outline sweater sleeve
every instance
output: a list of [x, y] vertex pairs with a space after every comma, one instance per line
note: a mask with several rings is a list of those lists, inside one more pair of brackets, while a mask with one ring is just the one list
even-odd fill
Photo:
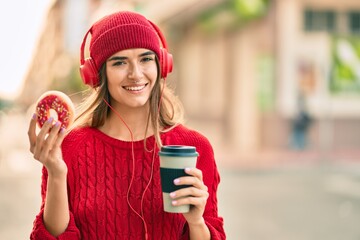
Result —
[[[203, 216], [206, 224], [209, 229], [211, 237], [212, 240], [224, 240], [226, 239], [226, 235], [223, 226], [223, 218], [219, 216], [218, 217], [217, 211], [218, 213], [217, 206], [217, 195], [216, 197], [217, 186], [219, 182], [220, 178], [217, 169], [215, 169], [215, 176], [214, 181], [211, 185], [204, 183], [208, 186], [209, 190], [209, 196], [204, 214]], [[185, 224], [184, 230], [182, 236], [179, 240], [190, 240], [189, 235], [189, 228], [187, 224]], [[210, 185], [211, 187], [213, 189], [210, 189]]]
[[[193, 144], [196, 148], [199, 155], [197, 163], [197, 168], [203, 172], [203, 178], [204, 184], [208, 187], [208, 191], [209, 195], [203, 216], [206, 224], [210, 231], [212, 240], [225, 240], [226, 236], [223, 225], [223, 218], [218, 215], [217, 189], [220, 182], [220, 177], [215, 160], [213, 149], [210, 143], [207, 138], [195, 132], [196, 136], [192, 139], [196, 139], [194, 143], [189, 143], [189, 145]], [[181, 240], [189, 240], [189, 232], [187, 224], [186, 225]]]
[[213, 170], [213, 175], [212, 173], [211, 179], [204, 179], [205, 184], [208, 186], [209, 190], [209, 196], [204, 214], [205, 223], [206, 223], [210, 231], [212, 240], [222, 240], [226, 239], [225, 230], [224, 232], [223, 223], [223, 218], [219, 216], [218, 215], [217, 189], [218, 185], [220, 182], [220, 176], [216, 167], [214, 164], [215, 168]]
[[48, 175], [45, 167], [43, 167], [42, 174], [41, 194], [42, 198], [41, 208], [39, 213], [36, 217], [33, 224], [33, 228], [29, 238], [32, 240], [80, 240], [80, 234], [79, 230], [76, 226], [73, 214], [70, 211], [70, 220], [67, 229], [62, 234], [57, 237], [52, 236], [47, 230], [44, 224], [43, 217], [45, 201], [47, 184], [47, 177]]

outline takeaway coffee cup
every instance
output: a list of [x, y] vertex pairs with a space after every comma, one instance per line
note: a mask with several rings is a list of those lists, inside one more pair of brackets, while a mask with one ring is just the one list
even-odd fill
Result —
[[182, 188], [189, 187], [186, 185], [182, 185], [178, 186], [174, 184], [174, 179], [184, 176], [189, 175], [185, 173], [185, 168], [189, 167], [194, 168], [196, 165], [198, 154], [195, 147], [191, 146], [173, 145], [166, 145], [161, 147], [161, 150], [159, 151], [160, 163], [161, 185], [162, 186], [163, 202], [164, 211], [174, 213], [184, 213], [189, 211], [190, 205], [173, 206], [172, 203], [173, 199], [168, 195], [172, 192]]

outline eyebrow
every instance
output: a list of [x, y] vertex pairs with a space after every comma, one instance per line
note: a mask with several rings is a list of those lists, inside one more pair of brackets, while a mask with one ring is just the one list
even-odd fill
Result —
[[[111, 57], [108, 61], [115, 61], [124, 60], [128, 59], [128, 57], [120, 56], [115, 56]], [[156, 54], [152, 51], [149, 51], [139, 54], [139, 57], [147, 56], [151, 55], [155, 55]]]
[[145, 52], [139, 55], [140, 57], [145, 56], [152, 55], [156, 54], [152, 51], [149, 51]]

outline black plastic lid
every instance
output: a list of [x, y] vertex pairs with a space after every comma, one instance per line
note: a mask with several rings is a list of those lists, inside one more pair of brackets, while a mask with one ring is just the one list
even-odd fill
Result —
[[193, 146], [175, 145], [166, 145], [161, 147], [161, 151], [159, 151], [159, 155], [162, 156], [167, 156], [186, 157], [191, 157], [198, 156], [198, 152], [196, 152], [196, 148]]

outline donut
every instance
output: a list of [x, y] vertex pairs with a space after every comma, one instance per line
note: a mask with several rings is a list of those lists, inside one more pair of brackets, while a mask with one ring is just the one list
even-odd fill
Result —
[[50, 117], [54, 117], [54, 122], [58, 120], [61, 124], [61, 128], [68, 128], [72, 123], [74, 119], [74, 104], [68, 96], [62, 92], [58, 91], [47, 91], [39, 97], [36, 104], [37, 124], [41, 129], [44, 124]]

